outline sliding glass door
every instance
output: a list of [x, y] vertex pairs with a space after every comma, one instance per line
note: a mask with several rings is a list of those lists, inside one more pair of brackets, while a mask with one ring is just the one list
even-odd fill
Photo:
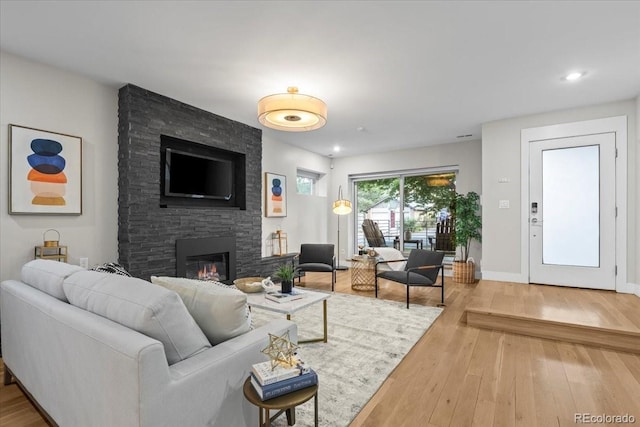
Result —
[[[353, 178], [355, 199], [356, 222], [355, 233], [356, 251], [360, 248], [380, 245], [397, 248], [407, 254], [414, 248], [435, 249], [436, 225], [450, 217], [452, 200], [455, 193], [455, 171], [418, 171], [385, 175]], [[371, 220], [377, 225], [376, 229], [384, 236], [382, 241], [371, 240], [366, 234], [367, 227], [362, 227], [366, 220]]]
[[[357, 232], [355, 241], [359, 251], [364, 247], [383, 246], [393, 246], [394, 239], [401, 230], [400, 200], [400, 180], [397, 176], [387, 178], [377, 178], [354, 181], [356, 206], [357, 218]], [[378, 236], [374, 235], [365, 236], [365, 230], [362, 226], [365, 219], [371, 220], [377, 225], [377, 229], [382, 235], [382, 244]]]

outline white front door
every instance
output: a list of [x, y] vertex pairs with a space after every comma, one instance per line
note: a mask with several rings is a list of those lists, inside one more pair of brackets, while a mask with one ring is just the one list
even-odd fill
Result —
[[615, 289], [616, 259], [616, 133], [604, 133], [529, 141], [529, 175], [529, 282], [535, 283], [601, 289]]

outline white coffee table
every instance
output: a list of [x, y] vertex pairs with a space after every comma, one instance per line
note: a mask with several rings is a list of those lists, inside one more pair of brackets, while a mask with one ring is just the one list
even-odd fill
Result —
[[283, 303], [273, 301], [265, 298], [265, 292], [257, 293], [247, 293], [247, 301], [251, 309], [256, 308], [284, 314], [286, 315], [287, 320], [291, 320], [291, 315], [302, 309], [322, 301], [323, 305], [323, 330], [324, 332], [322, 337], [304, 340], [300, 340], [299, 343], [320, 342], [327, 343], [327, 300], [332, 294], [297, 288], [295, 289], [305, 294], [302, 298]]

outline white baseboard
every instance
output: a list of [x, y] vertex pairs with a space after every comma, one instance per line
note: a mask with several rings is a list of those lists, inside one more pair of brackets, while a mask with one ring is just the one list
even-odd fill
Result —
[[616, 292], [621, 293], [635, 294], [636, 296], [640, 297], [640, 284], [631, 283], [627, 283], [621, 287], [616, 289]]
[[485, 280], [503, 281], [508, 282], [524, 283], [528, 283], [528, 278], [523, 275], [519, 273], [511, 273], [490, 271], [482, 270], [482, 279]]

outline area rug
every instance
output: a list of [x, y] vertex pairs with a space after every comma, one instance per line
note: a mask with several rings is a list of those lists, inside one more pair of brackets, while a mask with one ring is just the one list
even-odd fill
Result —
[[[441, 308], [411, 304], [410, 309], [403, 303], [343, 294], [333, 294], [328, 300], [328, 343], [309, 343], [301, 345], [301, 356], [319, 375], [319, 425], [333, 427], [348, 426], [397, 365], [442, 312]], [[294, 314], [291, 319], [298, 325], [298, 339], [307, 339], [322, 336], [322, 304], [318, 303]], [[296, 408], [296, 427], [313, 426], [313, 400]], [[256, 327], [283, 315], [256, 309], [252, 312], [253, 323]], [[274, 421], [273, 426], [287, 426], [284, 415]]]

